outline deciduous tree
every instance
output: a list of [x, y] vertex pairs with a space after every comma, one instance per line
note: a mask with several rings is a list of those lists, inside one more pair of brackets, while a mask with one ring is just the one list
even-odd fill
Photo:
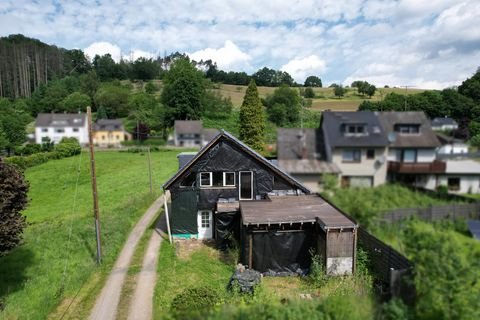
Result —
[[308, 76], [305, 81], [304, 84], [305, 87], [322, 87], [322, 82], [320, 78], [312, 75], [313, 76]]
[[4, 163], [0, 158], [0, 255], [3, 255], [20, 244], [22, 237], [23, 231], [26, 226], [26, 218], [20, 213], [26, 206], [28, 201], [27, 194], [29, 188], [28, 184], [25, 180], [22, 173], [12, 165]]

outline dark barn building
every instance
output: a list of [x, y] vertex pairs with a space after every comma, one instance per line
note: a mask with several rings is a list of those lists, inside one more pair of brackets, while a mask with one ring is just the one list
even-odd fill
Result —
[[225, 248], [234, 239], [240, 242], [243, 263], [262, 272], [290, 272], [304, 273], [310, 266], [312, 249], [324, 259], [327, 272], [334, 274], [350, 273], [354, 271], [356, 240], [356, 224], [336, 208], [319, 196], [310, 194], [310, 190], [250, 148], [223, 130], [203, 148], [168, 181], [164, 184], [163, 188], [170, 191], [171, 197], [170, 215], [169, 220], [173, 238], [215, 239], [219, 248]]

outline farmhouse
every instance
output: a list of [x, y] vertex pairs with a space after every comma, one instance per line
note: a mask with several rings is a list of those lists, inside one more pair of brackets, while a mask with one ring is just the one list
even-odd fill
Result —
[[174, 125], [174, 130], [172, 139], [175, 146], [186, 147], [201, 147], [207, 144], [218, 132], [218, 130], [214, 129], [203, 128], [202, 120], [175, 120]]
[[434, 130], [441, 131], [445, 131], [454, 130], [458, 129], [458, 124], [454, 119], [447, 117], [437, 117], [432, 120], [431, 125], [432, 129]]
[[62, 138], [66, 137], [70, 138], [71, 137], [75, 138], [83, 145], [88, 143], [88, 127], [86, 114], [82, 113], [41, 113], [37, 115], [35, 123], [35, 143], [40, 144], [48, 137], [52, 142], [56, 143], [60, 142]]
[[310, 250], [314, 248], [324, 260], [326, 270], [331, 274], [354, 273], [357, 224], [339, 210], [318, 195], [313, 194], [302, 184], [225, 131], [221, 132], [203, 148], [169, 180], [162, 187], [171, 192], [171, 202], [169, 220], [171, 232], [175, 238], [215, 239], [219, 247], [224, 247], [233, 236], [240, 243], [242, 261], [251, 268], [264, 272], [290, 272], [305, 273], [310, 263]]

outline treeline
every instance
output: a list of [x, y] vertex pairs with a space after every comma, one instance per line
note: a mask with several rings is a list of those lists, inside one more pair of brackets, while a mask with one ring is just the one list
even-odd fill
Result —
[[[5, 97], [13, 99], [23, 97], [28, 97], [43, 84], [47, 84], [51, 80], [64, 78], [65, 76], [86, 74], [91, 71], [95, 71], [100, 81], [123, 80], [127, 79], [134, 80], [143, 80], [162, 79], [167, 73], [172, 63], [179, 58], [188, 58], [186, 54], [177, 52], [164, 57], [148, 58], [140, 57], [134, 61], [122, 58], [117, 63], [109, 53], [101, 56], [97, 55], [90, 60], [83, 51], [78, 49], [68, 50], [44, 43], [38, 40], [25, 37], [21, 35], [12, 35], [7, 37], [0, 38], [0, 97]], [[238, 85], [247, 85], [251, 79], [255, 80], [257, 85], [274, 87], [284, 84], [291, 86], [299, 86], [287, 72], [263, 67], [250, 76], [244, 72], [227, 72], [220, 70], [212, 60], [192, 61], [196, 68], [203, 72], [207, 78], [215, 82]], [[312, 86], [321, 87], [321, 80], [315, 76], [311, 76], [305, 81], [304, 86]]]
[[439, 91], [426, 91], [421, 93], [409, 95], [402, 95], [394, 93], [387, 94], [383, 100], [375, 102], [369, 101], [363, 101], [358, 110], [385, 111], [424, 111], [430, 118], [441, 117], [450, 117], [456, 120], [459, 124], [459, 128], [452, 133], [455, 137], [463, 139], [472, 139], [477, 136], [479, 137], [473, 140], [480, 139], [480, 68], [472, 77], [467, 79], [456, 89], [450, 88]]

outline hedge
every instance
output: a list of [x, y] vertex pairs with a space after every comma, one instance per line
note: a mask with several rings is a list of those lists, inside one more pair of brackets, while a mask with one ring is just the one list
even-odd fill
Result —
[[6, 158], [5, 162], [15, 165], [20, 168], [24, 170], [27, 168], [35, 166], [50, 161], [48, 160], [59, 159], [69, 157], [80, 154], [81, 150], [80, 144], [78, 142], [75, 138], [63, 138], [57, 146], [55, 144], [54, 151], [50, 152], [45, 152], [37, 153], [27, 156], [14, 156]]

